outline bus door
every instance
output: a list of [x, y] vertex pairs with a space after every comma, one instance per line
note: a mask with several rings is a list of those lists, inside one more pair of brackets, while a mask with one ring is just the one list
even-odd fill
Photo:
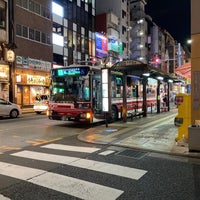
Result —
[[97, 71], [96, 70], [92, 76], [92, 91], [91, 89], [92, 93], [92, 106], [94, 114], [100, 114], [102, 110], [102, 105], [101, 100], [102, 102], [101, 87], [101, 70]]

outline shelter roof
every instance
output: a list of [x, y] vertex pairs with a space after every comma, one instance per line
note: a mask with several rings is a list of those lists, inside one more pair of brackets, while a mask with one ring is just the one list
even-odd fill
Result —
[[122, 72], [128, 74], [126, 75], [131, 75], [145, 78], [144, 74], [149, 73], [149, 77], [157, 79], [158, 76], [162, 76], [164, 79], [164, 81], [166, 81], [170, 79], [174, 79], [175, 77], [167, 73], [166, 73], [162, 70], [158, 68], [151, 66], [147, 64], [145, 64], [139, 61], [133, 60], [127, 60], [119, 62], [115, 63], [112, 67], [112, 70], [114, 70]]

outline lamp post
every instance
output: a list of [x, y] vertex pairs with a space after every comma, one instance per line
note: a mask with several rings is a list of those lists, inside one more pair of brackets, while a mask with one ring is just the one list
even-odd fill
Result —
[[9, 23], [8, 30], [8, 37], [9, 41], [7, 45], [6, 59], [9, 64], [10, 69], [9, 72], [10, 81], [9, 90], [9, 99], [11, 102], [15, 102], [15, 64], [14, 66], [15, 55], [13, 49], [17, 48], [17, 47], [14, 42], [14, 7], [13, 0], [8, 0], [8, 25]]

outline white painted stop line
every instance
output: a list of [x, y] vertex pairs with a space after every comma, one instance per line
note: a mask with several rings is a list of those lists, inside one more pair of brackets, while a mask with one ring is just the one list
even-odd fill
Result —
[[14, 153], [10, 155], [26, 158], [44, 161], [52, 162], [62, 164], [64, 164], [77, 167], [96, 171], [114, 175], [123, 177], [136, 180], [140, 179], [147, 171], [139, 169], [127, 167], [109, 163], [96, 161], [85, 159], [81, 159], [76, 157], [64, 156], [52, 154], [43, 153], [31, 151], [22, 151], [15, 153]]
[[[118, 198], [123, 192], [123, 191], [108, 187], [82, 180], [57, 174], [38, 169], [31, 168], [12, 164], [8, 163], [0, 162], [0, 174], [22, 180], [57, 191], [63, 193], [77, 197], [82, 199], [93, 200], [114, 200]], [[4, 200], [8, 200], [6, 199], [1, 199]]]

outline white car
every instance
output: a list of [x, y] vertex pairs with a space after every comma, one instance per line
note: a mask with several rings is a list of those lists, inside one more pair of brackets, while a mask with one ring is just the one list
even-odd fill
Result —
[[0, 115], [1, 117], [5, 116], [9, 116], [11, 118], [16, 118], [23, 113], [22, 112], [20, 105], [15, 104], [2, 98], [0, 98]]
[[35, 113], [36, 112], [37, 114], [41, 114], [42, 112], [46, 112], [48, 108], [49, 99], [49, 95], [39, 95], [38, 97], [37, 95], [37, 100], [35, 102], [33, 108]]

